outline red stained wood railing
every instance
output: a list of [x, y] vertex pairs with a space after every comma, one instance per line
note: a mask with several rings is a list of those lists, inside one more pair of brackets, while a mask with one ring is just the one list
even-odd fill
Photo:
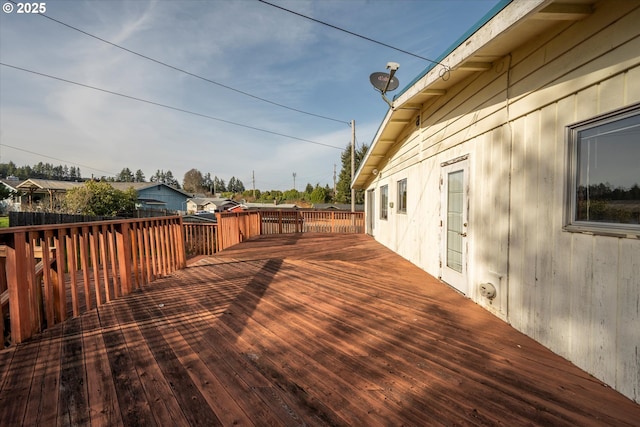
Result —
[[[1, 349], [5, 344], [5, 336], [12, 343], [20, 343], [46, 328], [63, 321], [69, 316], [76, 316], [121, 296], [127, 295], [142, 285], [186, 266], [185, 240], [181, 217], [166, 217], [42, 226], [16, 227], [0, 230], [0, 325]], [[10, 330], [5, 332], [5, 318], [10, 319]]]
[[[183, 223], [181, 216], [9, 228], [0, 231], [0, 348], [4, 347], [6, 340], [11, 344], [20, 343], [48, 327], [130, 293], [140, 287], [186, 266], [186, 258], [198, 255], [211, 255], [257, 235], [311, 232], [338, 233], [364, 233], [365, 225], [363, 212], [305, 211], [270, 210], [266, 211], [248, 211], [217, 214], [217, 223]], [[10, 328], [5, 332], [5, 319], [9, 319]]]
[[365, 233], [365, 221], [363, 212], [323, 211], [305, 211], [261, 210], [257, 211], [227, 212], [217, 214], [218, 236], [218, 250], [222, 250], [257, 235], [298, 233], [307, 232], [330, 233]]

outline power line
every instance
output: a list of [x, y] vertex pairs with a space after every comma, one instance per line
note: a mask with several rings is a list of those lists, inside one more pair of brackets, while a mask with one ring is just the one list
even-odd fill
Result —
[[227, 120], [196, 112], [144, 99], [129, 95], [124, 94], [77, 82], [35, 71], [4, 63], [0, 62], [0, 65], [48, 78], [79, 86], [95, 90], [133, 100], [192, 115], [233, 125], [266, 133], [313, 144], [324, 146], [331, 148], [342, 150], [342, 148], [327, 144], [309, 140], [264, 129], [251, 126]]
[[112, 172], [102, 170], [92, 167], [74, 162], [69, 161], [50, 156], [40, 153], [35, 152], [21, 148], [9, 145], [4, 143], [0, 143], [0, 146], [7, 147], [13, 149], [31, 154], [42, 157], [47, 158], [65, 163], [65, 164], [69, 163], [73, 165], [80, 166], [87, 169], [91, 170], [105, 173], [111, 175], [118, 175]]
[[[112, 42], [87, 32], [72, 25], [68, 24], [44, 14], [37, 14], [66, 27], [122, 50], [152, 62], [207, 82], [266, 103], [273, 105], [292, 111], [319, 118], [349, 125], [348, 121], [338, 119], [322, 115], [309, 112], [272, 101], [232, 87], [215, 81], [175, 66], [153, 58], [124, 47]], [[16, 4], [13, 0], [9, 0], [10, 3]]]
[[376, 40], [356, 33], [328, 23], [308, 16], [283, 7], [264, 0], [257, 0], [260, 2], [292, 14], [329, 27], [348, 34], [365, 40], [403, 53], [429, 62], [434, 64], [443, 65], [443, 64], [439, 62], [413, 53]]

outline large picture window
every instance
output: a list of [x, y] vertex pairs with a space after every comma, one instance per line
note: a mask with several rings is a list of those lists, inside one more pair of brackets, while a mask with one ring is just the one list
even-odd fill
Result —
[[385, 219], [385, 221], [388, 217], [388, 187], [389, 186], [385, 185], [380, 187], [380, 219]]
[[406, 178], [397, 182], [397, 195], [398, 199], [397, 201], [398, 209], [398, 213], [407, 213], [407, 180]]
[[567, 228], [576, 231], [640, 233], [640, 104], [576, 124], [568, 128], [571, 165], [568, 202], [570, 214], [567, 223]]

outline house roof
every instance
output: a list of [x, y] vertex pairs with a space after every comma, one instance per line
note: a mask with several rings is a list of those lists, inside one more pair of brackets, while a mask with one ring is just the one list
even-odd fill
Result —
[[164, 183], [154, 182], [107, 182], [114, 188], [123, 191], [125, 191], [132, 188], [138, 192], [142, 190], [159, 186], [163, 186], [180, 193], [187, 197], [192, 197], [193, 195], [182, 190], [174, 187], [170, 185]]
[[217, 207], [224, 206], [230, 204], [237, 205], [238, 203], [228, 198], [217, 198], [195, 197], [188, 200], [199, 206], [205, 206], [209, 204], [213, 204]]
[[23, 182], [25, 182], [23, 180], [9, 179], [0, 179], [0, 182], [6, 186], [7, 187], [13, 190], [18, 190], [17, 186]]
[[446, 94], [447, 90], [475, 73], [487, 71], [492, 68], [494, 62], [506, 56], [517, 47], [536, 37], [561, 21], [568, 21], [581, 19], [592, 13], [592, 5], [596, 0], [503, 0], [438, 58], [439, 64], [431, 64], [395, 97], [374, 138], [372, 143], [355, 175], [352, 186], [357, 189], [365, 188], [373, 179], [375, 171], [382, 169], [392, 148], [407, 125], [417, 120], [417, 116], [424, 103]]
[[67, 191], [84, 185], [84, 182], [66, 181], [51, 180], [41, 179], [35, 179], [31, 178], [33, 179], [28, 179], [19, 184], [16, 188], [22, 190], [32, 191], [35, 190], [63, 191]]
[[[16, 188], [22, 190], [31, 191], [35, 190], [56, 191], [64, 192], [84, 185], [86, 181], [66, 181], [39, 179], [31, 178], [33, 179], [28, 179], [19, 184]], [[163, 183], [153, 182], [114, 182], [106, 181], [110, 186], [118, 190], [125, 191], [132, 188], [138, 192], [145, 189], [159, 186], [163, 186], [189, 197], [192, 195], [169, 185]]]

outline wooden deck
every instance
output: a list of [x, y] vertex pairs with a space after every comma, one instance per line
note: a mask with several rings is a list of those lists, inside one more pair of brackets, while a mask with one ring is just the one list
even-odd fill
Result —
[[640, 425], [640, 407], [514, 329], [365, 235], [298, 234], [260, 237], [243, 243], [214, 256], [202, 258], [184, 270], [145, 286], [142, 290], [59, 325], [22, 344], [0, 352], [0, 425], [124, 425], [128, 426], [233, 425], [388, 425], [555, 425], [578, 426], [601, 425]]

